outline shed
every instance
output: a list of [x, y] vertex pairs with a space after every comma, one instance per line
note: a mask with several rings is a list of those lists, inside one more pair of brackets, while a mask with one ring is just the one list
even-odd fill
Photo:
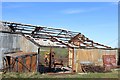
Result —
[[[84, 35], [82, 33], [70, 31], [62, 29], [49, 28], [47, 27], [37, 26], [29, 24], [25, 24], [13, 22], [2, 21], [2, 23], [5, 27], [6, 26], [10, 28], [10, 31], [1, 31], [4, 33], [18, 34], [22, 36], [39, 47], [39, 48], [42, 47], [57, 47], [62, 48], [60, 47], [64, 48], [68, 48], [68, 66], [72, 68], [72, 72], [78, 71], [79, 66], [77, 66], [81, 61], [87, 61], [89, 60], [95, 62], [95, 64], [98, 64], [99, 61], [101, 61], [101, 56], [100, 59], [97, 59], [99, 54], [97, 53], [102, 52], [98, 50], [116, 50], [115, 48], [112, 48], [108, 46], [95, 42], [92, 40], [88, 38]], [[51, 45], [45, 45], [41, 43], [40, 43], [36, 41], [40, 39], [49, 40], [55, 44]], [[40, 51], [41, 50], [38, 50], [38, 55]], [[116, 52], [117, 51], [115, 51], [115, 55], [117, 55]], [[85, 60], [83, 57], [83, 56], [85, 56]], [[79, 59], [79, 57], [82, 57], [82, 58]], [[37, 60], [39, 63], [38, 57]], [[96, 57], [93, 56], [97, 55], [96, 56]], [[51, 60], [50, 63], [51, 65]], [[83, 58], [83, 60], [81, 59]], [[51, 69], [51, 66], [50, 67]]]

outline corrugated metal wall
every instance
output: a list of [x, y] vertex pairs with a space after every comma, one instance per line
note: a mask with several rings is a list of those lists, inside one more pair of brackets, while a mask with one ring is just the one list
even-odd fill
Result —
[[17, 42], [18, 42], [18, 35], [14, 34], [0, 33], [0, 70], [2, 67], [2, 58], [4, 55], [4, 53], [11, 52], [15, 51], [20, 50], [20, 47]]
[[103, 61], [102, 56], [105, 55], [116, 55], [116, 62], [118, 58], [117, 57], [117, 52], [118, 54], [117, 50], [108, 50], [94, 49], [75, 49], [75, 56], [74, 57], [76, 58], [74, 58], [76, 70], [78, 72], [82, 71], [81, 70], [80, 62], [91, 62], [95, 64], [96, 65], [104, 66], [103, 65]]
[[[4, 53], [10, 52], [17, 51], [21, 50], [25, 52], [37, 52], [38, 47], [31, 42], [21, 35], [17, 34], [4, 33], [0, 32], [0, 68], [1, 70], [3, 66], [3, 62], [2, 59], [4, 55], [5, 57]], [[8, 27], [4, 26], [0, 23], [0, 31], [10, 31]]]
[[35, 44], [25, 38], [24, 36], [20, 35], [19, 34], [19, 38], [17, 43], [20, 47], [20, 51], [21, 50], [25, 52], [37, 52], [38, 48], [36, 45], [33, 45]]

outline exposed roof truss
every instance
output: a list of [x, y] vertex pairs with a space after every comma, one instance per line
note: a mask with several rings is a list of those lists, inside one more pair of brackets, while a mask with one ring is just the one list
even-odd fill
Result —
[[11, 22], [2, 21], [2, 22], [4, 26], [8, 26], [11, 30], [11, 32], [21, 34], [28, 35], [32, 37], [32, 38], [45, 39], [52, 40], [50, 41], [55, 42], [59, 45], [65, 45], [65, 46], [73, 48], [73, 47], [80, 48], [99, 48], [108, 49], [112, 49], [111, 47], [107, 46], [106, 46], [102, 44], [97, 43], [92, 40], [91, 40], [84, 35], [78, 32], [75, 32], [62, 29], [58, 29], [45, 27], [32, 25], [28, 24], [23, 24], [19, 23]]

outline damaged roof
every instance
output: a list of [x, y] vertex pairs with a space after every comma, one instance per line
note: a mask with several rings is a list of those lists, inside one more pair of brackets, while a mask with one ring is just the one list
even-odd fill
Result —
[[55, 44], [56, 45], [51, 45], [54, 46], [61, 46], [73, 48], [91, 48], [100, 49], [98, 48], [105, 49], [114, 49], [110, 47], [99, 43], [95, 42], [84, 35], [82, 33], [78, 32], [69, 31], [64, 29], [59, 29], [46, 27], [33, 25], [29, 24], [25, 24], [13, 22], [2, 21], [2, 24], [5, 26], [9, 27], [12, 30], [9, 32], [14, 33], [21, 34], [34, 42], [35, 42], [39, 45], [37, 46], [45, 46], [40, 43], [38, 43], [36, 39], [44, 39], [49, 40]]

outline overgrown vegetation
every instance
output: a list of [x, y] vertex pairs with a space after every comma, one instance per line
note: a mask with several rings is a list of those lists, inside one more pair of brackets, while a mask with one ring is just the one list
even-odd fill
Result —
[[[53, 50], [55, 53], [55, 57], [59, 58], [57, 59], [64, 58], [68, 58], [68, 50], [65, 48], [53, 48]], [[40, 61], [43, 65], [44, 63], [44, 57], [46, 53], [50, 53], [50, 48], [48, 47], [41, 47], [40, 56]]]
[[[65, 48], [53, 48], [53, 50], [56, 54], [56, 56], [62, 56], [63, 57], [68, 55], [68, 51], [67, 53], [68, 50]], [[50, 48], [46, 47], [41, 47], [41, 53], [39, 54], [44, 55], [47, 51], [49, 53], [50, 52]]]

